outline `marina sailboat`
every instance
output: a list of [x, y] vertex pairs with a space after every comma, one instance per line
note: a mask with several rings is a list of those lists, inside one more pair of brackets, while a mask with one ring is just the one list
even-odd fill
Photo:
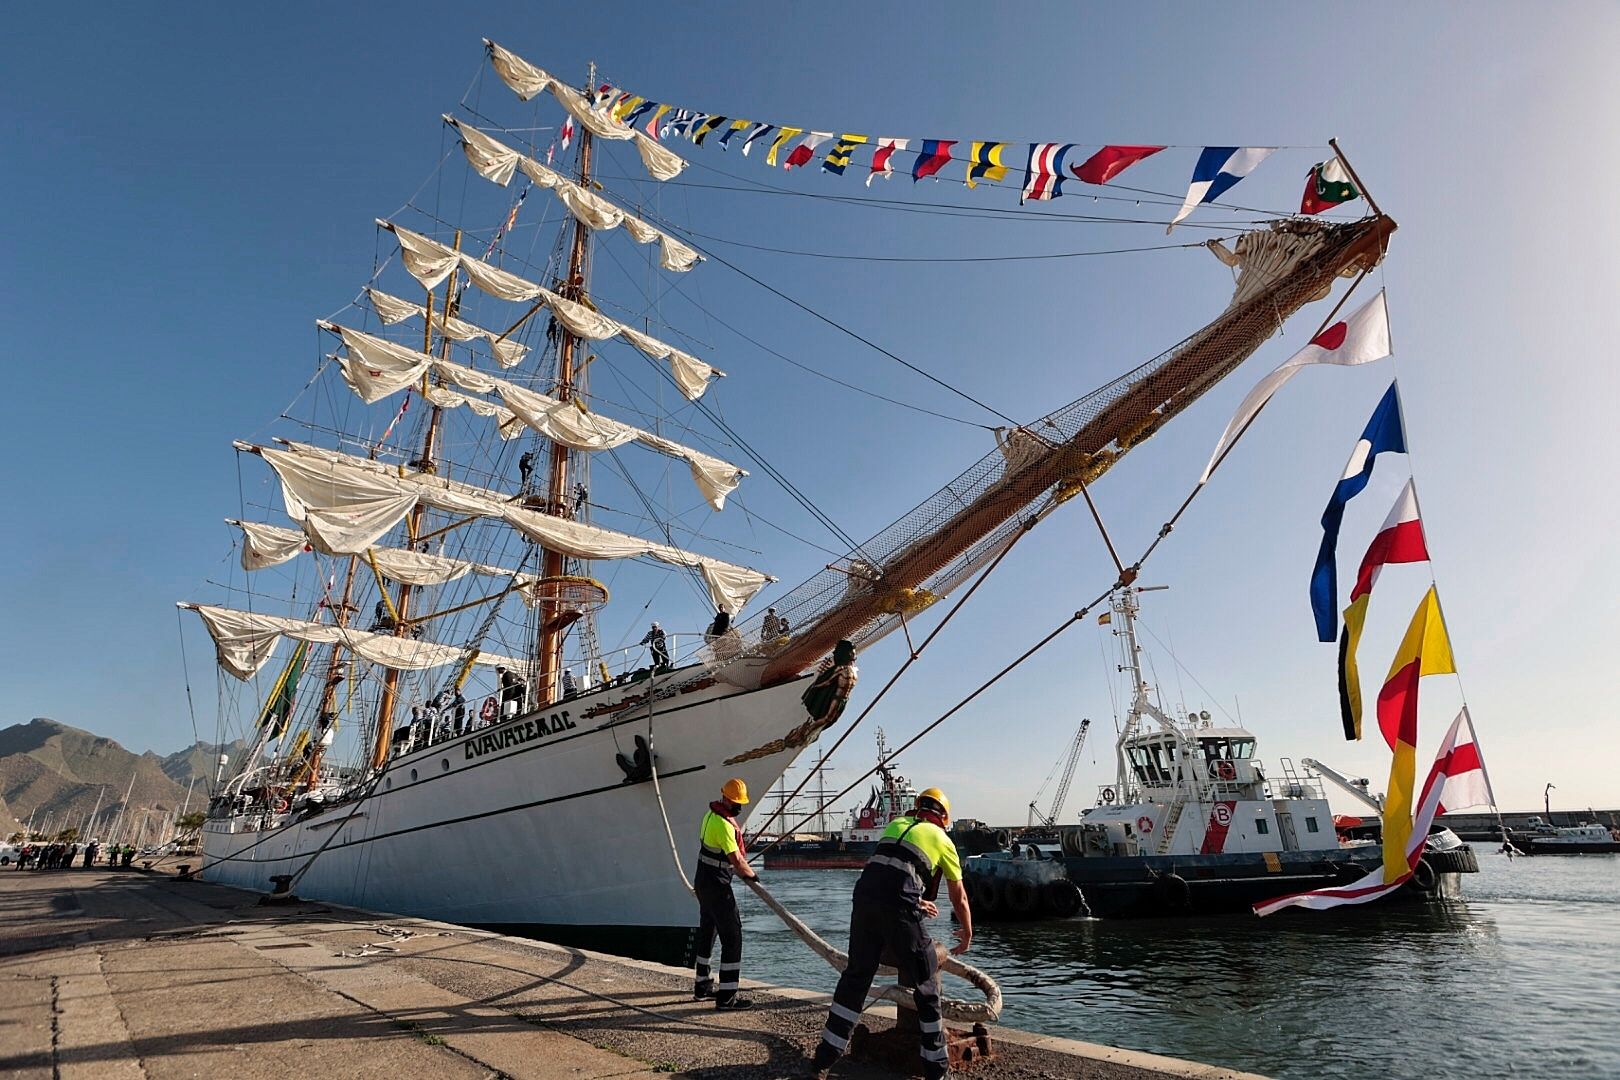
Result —
[[[597, 352], [642, 360], [658, 391], [706, 416], [738, 448], [750, 444], [705, 403], [725, 374], [674, 331], [622, 319], [593, 286], [594, 257], [604, 243], [647, 244], [662, 275], [701, 273], [702, 254], [674, 227], [629, 209], [597, 177], [608, 149], [660, 182], [677, 176], [686, 163], [588, 84], [574, 88], [497, 44], [485, 42], [497, 76], [523, 100], [560, 108], [569, 167], [478, 112], [444, 118], [495, 210], [469, 221], [504, 220], [490, 235], [416, 208], [378, 222], [381, 257], [352, 305], [316, 324], [332, 348], [311, 379], [294, 436], [235, 444], [243, 464], [280, 496], [263, 516], [245, 502], [231, 521], [245, 578], [227, 603], [184, 602], [211, 634], [225, 687], [244, 684], [251, 741], [212, 794], [202, 835], [204, 879], [625, 952], [673, 959], [684, 951], [697, 913], [683, 882], [698, 856], [685, 834], [728, 776], [763, 794], [839, 715], [843, 703], [815, 690], [855, 676], [850, 659], [982, 575], [1019, 537], [1087, 488], [1248, 358], [1296, 312], [1381, 260], [1396, 223], [1378, 211], [1353, 222], [1286, 217], [1209, 246], [1236, 282], [1229, 305], [1178, 344], [1039, 419], [1009, 427], [962, 474], [797, 587], [774, 594], [773, 612], [752, 613], [773, 576], [738, 559], [704, 551], [695, 531], [659, 517], [631, 457], [685, 466], [700, 500], [717, 514], [749, 474], [711, 442], [613, 416]], [[689, 585], [708, 630], [652, 630], [641, 642], [612, 647], [600, 640], [600, 617], [609, 601], [642, 610], [664, 579]], [[552, 243], [518, 251], [510, 227], [537, 203]]]

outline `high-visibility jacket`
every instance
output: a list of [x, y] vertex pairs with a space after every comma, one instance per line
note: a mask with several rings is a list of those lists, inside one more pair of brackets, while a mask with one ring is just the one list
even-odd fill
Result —
[[892, 821], [867, 862], [855, 891], [855, 899], [882, 902], [897, 902], [914, 908], [922, 898], [935, 895], [939, 878], [943, 876], [947, 881], [961, 881], [962, 875], [959, 855], [947, 833], [936, 824], [917, 816], [903, 816]]
[[731, 853], [739, 851], [741, 847], [738, 837], [739, 830], [735, 821], [710, 808], [702, 819], [697, 877], [721, 884], [729, 885], [735, 874], [730, 858]]

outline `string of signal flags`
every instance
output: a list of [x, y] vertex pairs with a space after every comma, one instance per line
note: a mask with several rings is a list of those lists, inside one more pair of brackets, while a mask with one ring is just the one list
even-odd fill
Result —
[[[723, 151], [737, 145], [745, 158], [757, 147], [763, 152], [765, 165], [789, 171], [812, 165], [820, 154], [820, 171], [837, 176], [865, 166], [867, 187], [876, 179], [890, 180], [896, 173], [896, 155], [909, 154], [912, 181], [947, 179], [948, 166], [964, 165], [961, 182], [971, 190], [982, 182], [1001, 183], [1022, 162], [1023, 181], [1019, 202], [1049, 200], [1071, 193], [1064, 188], [1076, 182], [1103, 187], [1140, 162], [1168, 148], [1162, 145], [1104, 145], [1084, 155], [1079, 144], [1054, 142], [1020, 143], [980, 140], [917, 139], [812, 130], [714, 114], [659, 103], [605, 84], [592, 95], [593, 108], [657, 140], [683, 138], [701, 147], [712, 139]], [[1275, 150], [1271, 147], [1203, 147], [1196, 160], [1186, 196], [1170, 225], [1171, 229], [1201, 205], [1213, 202], [1250, 174]], [[1313, 165], [1307, 176], [1299, 213], [1313, 216], [1360, 196], [1344, 164], [1335, 156]]]
[[[744, 158], [759, 148], [766, 166], [792, 171], [820, 161], [820, 172], [842, 177], [850, 170], [866, 169], [866, 185], [895, 176], [897, 155], [910, 155], [912, 181], [945, 179], [952, 164], [965, 166], [960, 178], [968, 189], [1005, 180], [1011, 170], [1022, 168], [1021, 202], [1050, 200], [1071, 193], [1065, 185], [1106, 186], [1130, 168], [1170, 147], [1163, 145], [1104, 145], [1086, 152], [1076, 143], [873, 137], [853, 132], [821, 131], [706, 112], [658, 101], [605, 83], [582, 93], [570, 90], [560, 98], [572, 114], [559, 131], [562, 149], [567, 150], [576, 132], [575, 118], [595, 132], [656, 143], [683, 138], [700, 147], [712, 141], [725, 151], [737, 146]], [[1183, 203], [1168, 226], [1167, 232], [1202, 205], [1214, 202], [1250, 174], [1278, 148], [1213, 146], [1200, 148]], [[1313, 216], [1362, 196], [1348, 168], [1337, 153], [1308, 170], [1298, 213]], [[525, 100], [541, 85], [559, 90], [558, 80], [502, 47], [486, 41], [499, 76]], [[555, 142], [546, 154], [548, 162], [556, 148]]]
[[[1260, 916], [1294, 906], [1318, 910], [1372, 901], [1399, 888], [1416, 874], [1430, 827], [1438, 813], [1496, 803], [1466, 700], [1444, 737], [1423, 787], [1416, 786], [1419, 682], [1423, 677], [1458, 673], [1433, 574], [1402, 638], [1376, 700], [1377, 728], [1393, 754], [1382, 815], [1383, 858], [1380, 866], [1352, 884], [1286, 895], [1253, 906]], [[1383, 569], [1394, 564], [1430, 563], [1414, 479], [1408, 479], [1359, 563], [1346, 608], [1339, 612], [1337, 548], [1345, 509], [1367, 487], [1380, 456], [1408, 454], [1398, 383], [1392, 382], [1380, 399], [1356, 443], [1321, 517], [1323, 535], [1310, 580], [1309, 594], [1319, 641], [1339, 644], [1338, 685], [1344, 733], [1349, 741], [1362, 738], [1363, 702], [1357, 656], [1372, 591]], [[1227, 425], [1199, 482], [1203, 484], [1275, 393], [1304, 368], [1315, 365], [1358, 366], [1390, 356], [1391, 346], [1385, 293], [1381, 291], [1349, 315], [1324, 327], [1313, 339], [1250, 390]]]

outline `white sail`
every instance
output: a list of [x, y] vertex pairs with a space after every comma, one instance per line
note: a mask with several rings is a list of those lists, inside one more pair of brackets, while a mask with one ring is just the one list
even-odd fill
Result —
[[427, 289], [436, 288], [458, 264], [477, 288], [493, 296], [510, 301], [540, 300], [570, 332], [583, 339], [599, 341], [617, 335], [656, 361], [669, 359], [678, 385], [689, 400], [700, 397], [710, 377], [726, 374], [661, 341], [617, 322], [583, 303], [567, 299], [535, 283], [454, 250], [427, 237], [379, 218], [376, 224], [393, 232], [399, 240], [406, 269]]
[[455, 128], [461, 137], [463, 149], [469, 163], [478, 174], [502, 186], [509, 184], [516, 168], [520, 168], [536, 184], [553, 192], [575, 218], [593, 230], [603, 231], [623, 227], [638, 244], [660, 243], [662, 268], [675, 272], [688, 272], [702, 257], [688, 245], [631, 214], [608, 200], [541, 163], [502, 143], [480, 130], [445, 114], [443, 119]]
[[[463, 662], [468, 650], [460, 647], [313, 622], [208, 605], [181, 603], [176, 606], [197, 612], [214, 641], [219, 666], [239, 680], [250, 680], [272, 657], [279, 641], [284, 637], [316, 644], [340, 644], [360, 658], [394, 670], [424, 670]], [[522, 670], [527, 666], [512, 658], [479, 651], [473, 656], [473, 663]]]
[[[533, 577], [499, 567], [426, 553], [386, 547], [374, 547], [367, 550], [366, 556], [375, 562], [381, 574], [392, 580], [416, 586], [440, 585], [460, 579], [470, 573], [513, 580], [519, 589], [532, 584]], [[229, 523], [239, 527], [244, 535], [241, 563], [245, 570], [254, 571], [287, 562], [313, 547], [302, 531], [267, 524], [228, 519]]]
[[[434, 328], [451, 339], [463, 342], [480, 338], [486, 339], [499, 364], [504, 368], [510, 368], [520, 363], [528, 351], [528, 346], [503, 338], [499, 334], [457, 318], [436, 314], [433, 319]], [[394, 325], [412, 317], [426, 318], [426, 309], [422, 306], [369, 287], [366, 290], [373, 308], [385, 325]]]
[[661, 181], [672, 179], [684, 169], [686, 161], [641, 132], [631, 128], [604, 111], [593, 110], [584, 95], [513, 53], [488, 39], [484, 39], [497, 74], [523, 101], [549, 90], [565, 110], [596, 136], [617, 141], [633, 140], [649, 174]]
[[286, 513], [303, 527], [313, 546], [329, 554], [362, 554], [402, 520], [417, 502], [450, 512], [501, 519], [552, 550], [582, 559], [618, 559], [647, 556], [670, 565], [699, 569], [714, 602], [736, 615], [772, 577], [759, 571], [614, 531], [524, 509], [502, 494], [447, 479], [299, 443], [288, 443], [285, 451], [239, 442], [237, 448], [260, 454], [281, 479]]
[[[318, 326], [340, 334], [346, 351], [339, 359], [345, 380], [368, 405], [419, 381], [433, 367], [463, 389], [478, 393], [495, 393], [501, 397], [506, 410], [490, 406], [476, 410], [496, 420], [506, 438], [508, 423], [513, 417], [543, 436], [579, 451], [607, 451], [632, 441], [686, 462], [696, 485], [713, 508], [722, 511], [726, 498], [748, 473], [733, 464], [627, 424], [584, 411], [572, 402], [565, 402], [460, 365], [352, 329], [321, 321]], [[442, 406], [461, 404], [471, 405], [474, 399], [452, 394], [433, 399]]]

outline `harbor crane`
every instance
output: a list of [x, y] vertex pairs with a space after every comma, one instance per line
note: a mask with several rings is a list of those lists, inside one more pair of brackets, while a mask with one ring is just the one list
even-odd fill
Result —
[[1054, 763], [1054, 768], [1028, 805], [1028, 825], [1033, 826], [1038, 822], [1048, 827], [1055, 826], [1064, 804], [1075, 772], [1090, 724], [1090, 719], [1082, 719], [1070, 746], [1066, 760], [1061, 762], [1062, 770], [1049, 810], [1043, 813], [1037, 804], [1041, 795], [1057, 773], [1058, 765]]

